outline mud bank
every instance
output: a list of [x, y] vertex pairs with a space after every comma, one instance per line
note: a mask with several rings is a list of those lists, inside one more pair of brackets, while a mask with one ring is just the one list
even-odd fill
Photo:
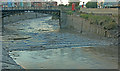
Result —
[[4, 47], [2, 47], [2, 62], [1, 60], [2, 64], [2, 68], [3, 70], [6, 69], [23, 69], [20, 65], [16, 64], [16, 63], [9, 55], [9, 53], [8, 48]]

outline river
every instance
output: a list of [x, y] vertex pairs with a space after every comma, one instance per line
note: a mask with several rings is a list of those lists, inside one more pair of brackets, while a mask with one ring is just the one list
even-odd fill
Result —
[[2, 34], [4, 35], [3, 42], [3, 47], [8, 47], [9, 51], [10, 51], [9, 54], [17, 64], [21, 66], [25, 69], [117, 69], [118, 67], [117, 63], [117, 51], [115, 55], [116, 57], [114, 57], [107, 55], [103, 53], [102, 54], [98, 53], [90, 49], [97, 48], [113, 47], [109, 45], [112, 43], [105, 40], [98, 40], [87, 37], [80, 35], [75, 34], [65, 30], [61, 30], [59, 24], [59, 20], [52, 19], [52, 16], [48, 15], [47, 17], [38, 18], [36, 19], [32, 19], [21, 21], [14, 23], [5, 25], [5, 27], [6, 31]]

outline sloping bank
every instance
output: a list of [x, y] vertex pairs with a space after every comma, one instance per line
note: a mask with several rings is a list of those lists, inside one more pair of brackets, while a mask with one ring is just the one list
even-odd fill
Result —
[[[48, 16], [47, 14], [35, 13], [22, 13], [20, 14], [16, 14], [11, 16], [5, 17], [4, 18], [2, 22], [3, 22], [2, 25], [3, 25], [2, 30], [2, 35], [3, 39], [2, 42], [10, 42], [5, 40], [4, 41], [4, 37], [7, 35], [8, 35], [10, 34], [5, 32], [6, 30], [4, 27], [5, 24], [10, 24], [11, 22], [11, 24], [15, 22], [17, 22], [21, 20], [24, 20], [22, 21], [29, 19], [38, 18]], [[16, 64], [16, 63], [9, 55], [9, 48], [7, 47], [2, 46], [2, 62], [1, 60], [2, 64], [2, 69], [23, 69], [20, 65]]]

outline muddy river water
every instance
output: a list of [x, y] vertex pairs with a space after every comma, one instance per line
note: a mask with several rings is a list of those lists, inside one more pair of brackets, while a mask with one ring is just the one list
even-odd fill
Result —
[[59, 24], [59, 20], [56, 20], [52, 19], [52, 16], [48, 16], [46, 17], [34, 19], [31, 19], [23, 21], [18, 21], [20, 22], [5, 25], [6, 31], [6, 33], [4, 33], [5, 37], [4, 38], [3, 45], [4, 47], [8, 47], [10, 52], [9, 53], [9, 54], [13, 59], [15, 62], [21, 66], [26, 69], [117, 69], [118, 65], [117, 64], [117, 58], [109, 56], [110, 55], [101, 54], [97, 53], [87, 48], [91, 48], [96, 47], [96, 48], [103, 47], [111, 47], [109, 46], [111, 43], [104, 40], [98, 40], [82, 36], [76, 34], [63, 31], [63, 30], [61, 31]]

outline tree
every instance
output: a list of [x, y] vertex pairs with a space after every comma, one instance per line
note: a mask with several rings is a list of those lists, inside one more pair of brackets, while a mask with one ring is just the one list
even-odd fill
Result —
[[66, 6], [63, 4], [59, 4], [59, 6]]
[[69, 2], [69, 6], [72, 6], [72, 3], [75, 3], [76, 8], [78, 5], [79, 7], [79, 2], [73, 2]]
[[97, 8], [97, 2], [87, 2], [86, 5], [87, 8]]

